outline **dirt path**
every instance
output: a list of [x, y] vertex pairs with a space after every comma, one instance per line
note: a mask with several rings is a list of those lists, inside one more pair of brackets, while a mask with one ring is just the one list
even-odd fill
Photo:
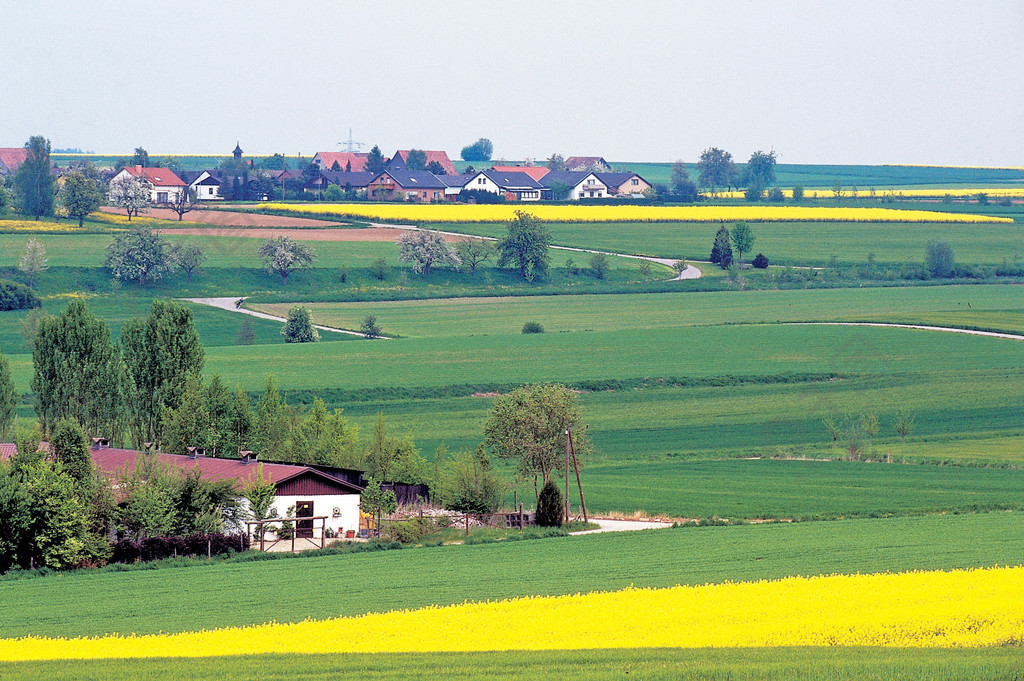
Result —
[[[329, 227], [347, 223], [339, 220], [334, 221], [313, 219], [214, 209], [199, 209], [184, 214], [182, 222], [193, 222], [221, 226], [248, 227]], [[161, 219], [178, 221], [177, 213], [169, 209], [153, 208], [144, 216]], [[111, 207], [101, 207], [100, 210], [105, 213], [120, 214], [121, 210]]]
[[[288, 320], [284, 318], [260, 312], [237, 306], [237, 301], [246, 299], [235, 297], [215, 297], [211, 298], [187, 298], [181, 299], [198, 304], [207, 305], [228, 311], [244, 314], [262, 319], [284, 323]], [[365, 334], [359, 332], [326, 326], [313, 324], [319, 330], [367, 338]], [[387, 339], [387, 336], [379, 336], [378, 339]]]
[[672, 526], [671, 522], [657, 521], [623, 520], [610, 519], [591, 518], [591, 521], [599, 525], [599, 529], [571, 532], [572, 535], [582, 535], [611, 532], [630, 531], [667, 528]]
[[842, 326], [877, 327], [899, 328], [964, 334], [1024, 341], [1024, 335], [998, 332], [937, 326], [891, 323], [849, 322], [780, 322], [787, 325], [819, 325]]

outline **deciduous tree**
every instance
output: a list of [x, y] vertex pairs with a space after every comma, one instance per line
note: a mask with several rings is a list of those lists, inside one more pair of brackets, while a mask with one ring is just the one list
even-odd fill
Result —
[[295, 343], [316, 342], [320, 340], [319, 333], [312, 323], [309, 309], [303, 306], [296, 305], [289, 309], [287, 320], [280, 333], [285, 337], [285, 341], [289, 343]]
[[498, 267], [505, 267], [510, 264], [514, 264], [524, 279], [531, 282], [536, 276], [544, 277], [547, 273], [550, 262], [549, 246], [552, 238], [545, 225], [537, 220], [532, 214], [517, 210], [513, 219], [506, 223], [507, 235], [498, 242], [497, 247], [499, 254]]
[[151, 194], [148, 182], [140, 177], [127, 175], [111, 181], [108, 189], [107, 200], [112, 206], [125, 209], [130, 223], [132, 215], [137, 215], [147, 211]]
[[36, 276], [49, 268], [45, 245], [35, 237], [30, 237], [27, 241], [23, 252], [17, 264], [19, 270], [28, 276], [29, 280], [29, 286], [34, 288]]
[[49, 442], [54, 459], [62, 463], [64, 471], [81, 484], [86, 484], [90, 482], [93, 474], [93, 465], [88, 443], [85, 434], [77, 420], [72, 417], [66, 417], [57, 422]]
[[33, 136], [24, 145], [28, 151], [26, 159], [18, 168], [14, 177], [14, 187], [18, 196], [20, 208], [25, 214], [34, 216], [37, 221], [43, 215], [49, 216], [54, 214], [54, 182], [51, 172], [50, 141], [42, 136]]
[[547, 163], [546, 167], [550, 170], [555, 171], [565, 171], [565, 158], [560, 154], [555, 153], [547, 159]]
[[119, 281], [133, 281], [142, 286], [161, 278], [172, 271], [171, 244], [158, 233], [146, 227], [136, 227], [129, 231], [115, 235], [113, 242], [107, 246], [105, 266], [111, 271], [113, 277]]
[[185, 190], [174, 193], [170, 195], [169, 200], [163, 207], [169, 208], [177, 214], [179, 221], [183, 221], [183, 215], [201, 207], [194, 188], [186, 188]]
[[163, 438], [162, 413], [168, 409], [177, 409], [181, 404], [189, 378], [201, 374], [205, 359], [205, 352], [195, 327], [192, 310], [172, 301], [153, 300], [149, 314], [145, 320], [134, 318], [123, 324], [121, 336], [122, 353], [125, 370], [125, 397], [129, 430], [135, 446], [141, 447], [143, 442], [160, 442]]
[[288, 275], [298, 269], [308, 267], [316, 260], [315, 252], [307, 245], [287, 237], [275, 237], [266, 241], [257, 251], [258, 256], [263, 260], [268, 271], [279, 274], [282, 279], [282, 285], [286, 285]]
[[427, 230], [403, 231], [398, 238], [400, 249], [399, 261], [412, 263], [412, 267], [415, 272], [428, 276], [433, 265], [446, 265], [457, 268], [461, 263], [461, 259], [453, 247], [444, 241], [443, 237], [439, 232]]
[[122, 407], [121, 377], [123, 369], [120, 354], [112, 341], [106, 324], [91, 313], [83, 300], [72, 300], [61, 314], [42, 319], [33, 346], [34, 373], [31, 384], [35, 399], [35, 411], [44, 432], [49, 432], [59, 419], [74, 416], [89, 436], [98, 435], [116, 439], [119, 433], [118, 422]]
[[750, 226], [745, 222], [740, 221], [734, 224], [731, 233], [731, 238], [733, 246], [738, 254], [738, 260], [739, 264], [743, 265], [743, 253], [750, 252], [756, 239]]
[[427, 159], [426, 153], [422, 150], [416, 149], [411, 149], [408, 153], [406, 159], [406, 168], [410, 171], [418, 171], [426, 169]]
[[735, 182], [736, 169], [731, 154], [718, 148], [709, 148], [702, 152], [696, 165], [698, 173], [698, 184], [714, 193], [723, 188], [731, 187]]
[[178, 243], [172, 245], [169, 252], [171, 261], [178, 267], [185, 271], [187, 275], [188, 283], [192, 284], [192, 278], [194, 271], [198, 269], [207, 258], [205, 251], [197, 244], [190, 242]]
[[16, 410], [18, 397], [15, 389], [9, 362], [4, 355], [0, 352], [0, 439], [6, 441], [11, 434], [16, 415]]
[[955, 260], [952, 246], [949, 241], [934, 239], [928, 242], [926, 253], [926, 266], [931, 276], [935, 278], [948, 278], [953, 276], [953, 269]]
[[472, 162], [489, 161], [493, 153], [493, 145], [489, 139], [485, 138], [481, 138], [472, 144], [465, 147], [461, 150], [461, 156], [463, 160]]
[[475, 453], [459, 452], [448, 458], [442, 450], [438, 455], [437, 467], [439, 471], [436, 483], [436, 494], [432, 488], [432, 497], [436, 497], [445, 508], [466, 513], [491, 513], [499, 509], [504, 499], [507, 486], [493, 469], [485, 448], [481, 443]]
[[471, 274], [475, 274], [479, 266], [493, 257], [494, 253], [494, 246], [493, 242], [488, 240], [475, 238], [468, 238], [455, 244], [455, 249], [462, 262], [464, 268], [468, 268]]
[[104, 197], [101, 185], [97, 180], [88, 177], [84, 174], [76, 171], [65, 176], [61, 187], [58, 193], [58, 200], [64, 207], [69, 217], [77, 218], [81, 229], [85, 216], [97, 210], [103, 202]]
[[774, 186], [776, 182], [775, 169], [777, 158], [776, 152], [773, 150], [766, 152], [759, 150], [753, 153], [747, 163], [745, 170], [745, 179], [748, 186], [755, 185], [765, 188]]

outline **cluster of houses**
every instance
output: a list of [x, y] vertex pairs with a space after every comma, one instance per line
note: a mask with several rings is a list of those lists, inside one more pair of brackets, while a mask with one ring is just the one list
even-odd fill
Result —
[[[543, 166], [521, 165], [494, 165], [486, 169], [459, 173], [445, 151], [423, 150], [426, 169], [408, 169], [409, 150], [399, 150], [385, 162], [383, 170], [375, 172], [366, 169], [370, 153], [354, 152], [319, 152], [314, 156], [315, 174], [292, 170], [260, 170], [242, 161], [242, 150], [237, 144], [233, 152], [236, 168], [250, 168], [241, 172], [213, 170], [175, 172], [167, 168], [127, 166], [107, 179], [114, 180], [130, 176], [143, 178], [150, 187], [152, 204], [172, 203], [186, 192], [193, 192], [198, 201], [215, 201], [227, 198], [271, 199], [276, 186], [300, 186], [305, 194], [322, 198], [331, 186], [337, 187], [353, 197], [381, 201], [438, 202], [464, 200], [463, 192], [478, 198], [478, 192], [487, 192], [508, 201], [587, 200], [641, 198], [652, 185], [634, 172], [614, 172], [602, 157], [569, 157], [565, 162], [565, 170], [552, 170]], [[26, 149], [0, 149], [0, 175], [12, 173], [25, 158]]]

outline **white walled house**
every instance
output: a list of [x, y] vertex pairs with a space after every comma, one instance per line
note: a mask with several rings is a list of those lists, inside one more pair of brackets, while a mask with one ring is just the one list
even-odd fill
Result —
[[156, 204], [167, 203], [177, 200], [186, 189], [186, 184], [173, 172], [165, 168], [148, 168], [140, 166], [126, 166], [111, 179], [112, 183], [126, 177], [139, 177], [146, 181], [150, 188], [150, 202]]
[[183, 171], [180, 178], [187, 183], [188, 190], [194, 192], [197, 201], [211, 201], [222, 200], [223, 198], [220, 192], [221, 180], [216, 177], [208, 170], [201, 171]]
[[464, 186], [465, 190], [479, 190], [506, 196], [508, 200], [527, 201], [539, 201], [542, 196], [543, 186], [526, 172], [516, 172], [496, 171], [492, 169], [479, 171], [470, 177]]
[[194, 468], [198, 469], [202, 478], [210, 481], [233, 480], [243, 506], [249, 506], [242, 495], [242, 490], [254, 481], [261, 470], [264, 479], [274, 484], [276, 493], [271, 508], [271, 517], [310, 517], [327, 516], [325, 521], [298, 521], [297, 536], [321, 540], [321, 526], [340, 536], [350, 530], [358, 533], [360, 526], [359, 504], [362, 487], [352, 480], [360, 480], [360, 471], [275, 463], [259, 463], [252, 457], [221, 458], [167, 454], [158, 452], [144, 453], [134, 450], [104, 447], [91, 449], [92, 459], [104, 475], [113, 478], [119, 470], [133, 471], [138, 456], [154, 456], [173, 467], [186, 471]]

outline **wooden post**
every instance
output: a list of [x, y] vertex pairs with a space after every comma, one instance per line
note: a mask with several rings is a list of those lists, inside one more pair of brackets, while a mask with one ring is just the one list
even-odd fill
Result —
[[572, 450], [573, 463], [578, 484], [580, 496], [580, 503], [583, 516], [585, 522], [589, 522], [586, 508], [583, 493], [577, 458], [576, 456], [574, 444], [572, 441], [570, 433], [569, 440]]
[[570, 445], [571, 431], [567, 428], [565, 432], [566, 436], [565, 459], [565, 508], [564, 523], [568, 523], [570, 519], [569, 481], [569, 465]]
[[469, 534], [469, 529], [470, 523], [469, 514], [465, 514], [465, 533], [467, 537]]

